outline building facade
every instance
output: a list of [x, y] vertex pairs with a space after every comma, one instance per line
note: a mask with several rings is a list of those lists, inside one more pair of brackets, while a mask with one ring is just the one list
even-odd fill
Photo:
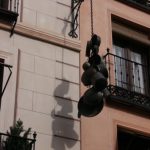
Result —
[[71, 1], [69, 0], [0, 0], [0, 59], [2, 64], [8, 64], [1, 67], [1, 92], [12, 70], [12, 74], [0, 102], [1, 107], [0, 110], [0, 132], [6, 133], [7, 130], [19, 119], [23, 120], [24, 129], [31, 127], [31, 139], [33, 131], [36, 131], [37, 135], [36, 145], [35, 150], [52, 150], [50, 149], [58, 150], [67, 150], [80, 150], [80, 121], [77, 116], [77, 104], [79, 97], [79, 58], [81, 48], [79, 38], [75, 39], [70, 38], [68, 34], [71, 29]]
[[[150, 52], [150, 5], [149, 0], [143, 0], [142, 2], [138, 0], [93, 0], [93, 12], [91, 13], [91, 1], [87, 0], [83, 1], [80, 10], [78, 37], [73, 39], [68, 36], [72, 26], [71, 6], [73, 1], [69, 0], [0, 0], [0, 64], [5, 64], [0, 66], [0, 89], [2, 93], [10, 74], [12, 74], [0, 101], [0, 132], [6, 133], [10, 126], [14, 125], [18, 119], [22, 119], [25, 130], [31, 127], [31, 137], [35, 130], [37, 134], [35, 150], [40, 150], [99, 150], [122, 150], [126, 149], [133, 150], [139, 148], [143, 150], [148, 150], [150, 141], [150, 123], [149, 119], [150, 105], [150, 64], [149, 60]], [[91, 39], [91, 15], [93, 16], [93, 26], [94, 32], [101, 37], [100, 54], [103, 57], [109, 72], [108, 83], [108, 87], [109, 93], [105, 99], [105, 104], [102, 111], [99, 115], [90, 118], [81, 116], [81, 121], [77, 115], [78, 113], [77, 106], [79, 98], [88, 89], [79, 81], [83, 71], [82, 64], [87, 60], [85, 53], [87, 41]]]
[[[150, 64], [149, 60], [150, 52], [150, 5], [149, 1], [127, 0], [93, 0], [93, 9], [92, 13], [93, 17], [93, 25], [94, 33], [101, 37], [100, 55], [103, 57], [109, 72], [108, 84], [109, 94], [105, 99], [105, 104], [102, 111], [97, 116], [88, 118], [83, 116], [81, 118], [81, 149], [84, 150], [123, 150], [127, 149], [131, 150], [140, 149], [149, 149], [150, 137], [150, 122], [149, 118], [150, 106]], [[82, 65], [87, 59], [85, 56], [86, 43], [91, 37], [91, 0], [87, 0], [83, 2], [80, 15], [80, 32], [82, 44], [81, 59]], [[81, 84], [81, 96], [86, 91], [86, 87]]]

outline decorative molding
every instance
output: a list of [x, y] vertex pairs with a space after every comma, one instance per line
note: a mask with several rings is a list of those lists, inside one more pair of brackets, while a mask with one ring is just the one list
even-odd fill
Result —
[[150, 2], [147, 2], [150, 0], [143, 1], [145, 0], [140, 1], [134, 0], [117, 0], [132, 7], [143, 11], [149, 14], [150, 14]]
[[[81, 42], [76, 40], [70, 39], [60, 35], [53, 33], [51, 33], [45, 32], [37, 28], [35, 29], [32, 27], [30, 27], [21, 23], [18, 23], [15, 28], [14, 30], [14, 34], [18, 34], [29, 37], [30, 38], [36, 39], [39, 40], [50, 43], [60, 46], [76, 51], [80, 52], [81, 50]], [[0, 23], [0, 29], [9, 30], [11, 29], [11, 26], [6, 24]]]
[[[107, 12], [109, 16], [117, 16], [115, 17], [121, 18], [128, 21], [133, 22], [135, 24], [142, 26], [146, 28], [150, 28], [150, 25], [148, 21], [146, 19], [143, 23], [143, 20], [138, 19], [134, 17], [135, 18], [131, 17], [130, 13], [126, 14], [121, 12], [119, 12], [115, 10], [108, 9]], [[149, 16], [147, 14], [144, 15]], [[139, 14], [141, 13], [140, 11]]]
[[150, 136], [149, 132], [150, 130], [150, 128], [148, 128], [142, 125], [137, 124], [132, 122], [127, 122], [129, 121], [126, 122], [121, 120], [115, 119], [113, 121], [114, 129], [118, 130], [117, 129], [117, 128], [121, 128], [131, 131], [141, 134], [146, 136]]

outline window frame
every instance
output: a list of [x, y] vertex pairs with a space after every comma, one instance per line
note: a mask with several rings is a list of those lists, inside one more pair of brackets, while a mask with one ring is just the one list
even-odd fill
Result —
[[117, 0], [117, 1], [125, 4], [132, 7], [142, 11], [146, 13], [150, 14], [150, 6], [145, 4], [150, 4], [148, 3], [140, 3], [135, 1], [137, 0]]
[[[141, 65], [138, 64], [140, 67], [143, 66], [142, 69], [142, 78], [149, 81], [150, 80], [148, 76], [148, 67], [147, 67], [146, 72], [145, 74], [144, 71], [145, 71], [144, 66], [145, 66], [149, 66], [148, 63], [148, 58], [149, 54], [148, 47], [142, 43], [139, 42], [124, 36], [117, 33], [113, 32], [113, 48], [115, 54], [116, 52], [115, 47], [119, 47], [123, 49], [124, 53], [124, 55], [123, 59], [128, 59], [126, 60], [132, 61], [132, 58], [131, 53], [140, 54], [142, 59], [141, 60]], [[132, 91], [146, 95], [150, 94], [148, 92], [149, 88], [148, 83], [144, 82], [144, 79], [142, 85], [144, 89], [144, 90], [142, 93], [141, 91], [139, 92], [136, 90], [135, 89], [134, 73], [133, 73], [135, 70], [133, 70], [133, 68], [132, 64], [134, 63], [130, 63], [125, 60], [125, 65], [126, 69], [125, 71], [124, 69], [125, 73], [129, 71], [131, 72], [127, 73], [128, 75], [128, 76], [126, 75], [126, 81], [122, 81], [127, 83], [126, 88], [124, 87], [126, 86], [118, 86], [124, 88], [128, 90]], [[147, 48], [147, 50], [141, 51], [141, 50], [145, 48]], [[117, 80], [116, 74], [115, 72], [115, 77]], [[136, 44], [138, 45], [136, 46], [132, 46]], [[138, 87], [141, 89], [141, 86]], [[134, 43], [134, 44], [132, 43], [133, 41]], [[116, 69], [116, 64], [115, 67]], [[140, 78], [139, 81], [140, 83]], [[133, 71], [131, 71], [132, 69]], [[139, 76], [138, 77], [139, 79]]]
[[[130, 150], [131, 150], [130, 147], [130, 145], [132, 149], [133, 148], [135, 147], [134, 143], [138, 143], [139, 144], [138, 147], [140, 146], [140, 142], [141, 140], [146, 142], [144, 143], [148, 143], [149, 140], [150, 142], [150, 136], [143, 133], [140, 133], [137, 131], [132, 130], [124, 128], [120, 127], [122, 128], [118, 127], [120, 128], [117, 128], [117, 150], [121, 150], [125, 150], [124, 148], [120, 147], [121, 143], [121, 138], [124, 138], [123, 142], [124, 142], [123, 145], [123, 147], [127, 146], [125, 147]], [[150, 148], [150, 145], [149, 144], [145, 145], [149, 147], [147, 148]], [[134, 141], [136, 140], [139, 140], [139, 142]], [[120, 141], [119, 139], [120, 136]], [[123, 136], [124, 133], [124, 137]]]

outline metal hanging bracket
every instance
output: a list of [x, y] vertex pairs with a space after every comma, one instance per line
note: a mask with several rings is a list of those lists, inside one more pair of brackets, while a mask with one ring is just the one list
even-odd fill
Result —
[[71, 5], [71, 18], [72, 16], [71, 21], [71, 31], [67, 34], [71, 37], [74, 38], [78, 38], [78, 34], [76, 32], [77, 29], [79, 24], [78, 22], [78, 18], [80, 7], [82, 3], [84, 0], [72, 0]]
[[5, 84], [4, 85], [2, 91], [0, 93], [0, 108], [1, 106], [1, 100], [7, 86], [9, 81], [12, 74], [12, 69], [11, 71], [12, 66], [7, 64], [1, 63], [0, 62], [0, 66], [5, 67], [7, 67], [9, 71], [9, 74]]
[[11, 38], [14, 33], [14, 29], [16, 25], [17, 21], [18, 15], [17, 13], [14, 13], [14, 22], [12, 24], [11, 33], [10, 31], [10, 36]]

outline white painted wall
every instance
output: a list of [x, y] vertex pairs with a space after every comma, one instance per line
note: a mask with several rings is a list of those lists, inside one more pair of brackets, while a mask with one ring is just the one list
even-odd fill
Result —
[[[13, 123], [15, 117], [23, 121], [25, 129], [31, 126], [32, 132], [36, 131], [37, 135], [36, 150], [80, 150], [80, 121], [77, 117], [77, 104], [79, 97], [79, 52], [75, 51], [48, 43], [22, 36], [23, 35], [14, 34], [10, 39], [9, 32], [0, 29], [0, 53], [9, 53], [11, 57], [10, 65], [13, 65], [13, 76], [9, 82], [8, 89], [5, 93], [5, 97], [2, 99], [3, 107], [0, 111], [0, 131], [6, 132]], [[23, 9], [21, 10], [22, 14], [20, 14], [21, 20], [21, 24], [48, 33], [53, 33], [61, 36], [68, 36], [68, 32], [70, 31], [70, 16], [70, 8], [71, 0], [22, 0], [21, 4]], [[9, 111], [6, 109], [9, 108]]]
[[[22, 10], [20, 15], [21, 19], [21, 22], [29, 26], [32, 26], [33, 28], [37, 28], [44, 31], [56, 33], [64, 36], [69, 37], [68, 34], [70, 32], [71, 22], [71, 0], [41, 0], [43, 1], [37, 0], [22, 0], [22, 4], [23, 12]], [[78, 29], [77, 34], [79, 31]]]
[[[67, 142], [74, 142], [79, 150], [79, 142], [75, 140], [68, 140], [67, 138], [73, 138], [79, 140], [80, 138], [80, 123], [77, 119], [77, 102], [79, 98], [79, 53], [63, 48], [34, 40], [14, 35], [14, 43], [20, 50], [19, 82], [18, 99], [18, 111], [17, 116], [23, 120], [25, 127], [32, 127], [33, 131], [38, 131], [39, 135], [36, 149], [42, 149], [43, 144], [42, 146], [41, 142], [45, 142], [44, 139], [49, 140], [48, 146], [53, 141], [56, 145], [62, 142], [62, 144], [64, 143], [67, 149]], [[66, 138], [57, 138], [53, 135], [64, 137], [68, 137]], [[52, 149], [52, 145], [47, 149]], [[72, 148], [70, 147], [69, 149], [74, 149], [74, 145]]]

